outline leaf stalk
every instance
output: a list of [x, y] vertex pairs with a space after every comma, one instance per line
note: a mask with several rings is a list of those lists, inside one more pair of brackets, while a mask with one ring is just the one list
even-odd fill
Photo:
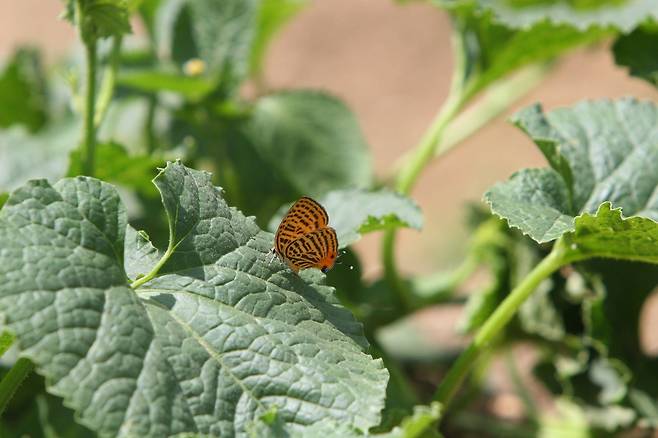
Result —
[[5, 376], [0, 383], [0, 414], [2, 414], [17, 389], [30, 372], [35, 368], [33, 362], [26, 358], [22, 357], [17, 360], [16, 362]]
[[433, 399], [447, 406], [450, 402], [464, 379], [477, 360], [488, 347], [492, 344], [496, 337], [513, 317], [523, 303], [534, 291], [538, 285], [561, 267], [573, 261], [577, 257], [568, 247], [561, 237], [555, 244], [552, 251], [519, 283], [489, 317], [474, 337], [471, 343], [462, 353], [450, 369], [434, 395]]

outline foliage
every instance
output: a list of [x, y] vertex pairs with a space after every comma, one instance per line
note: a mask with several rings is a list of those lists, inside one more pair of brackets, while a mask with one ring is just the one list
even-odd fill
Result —
[[[265, 53], [279, 30], [310, 2], [303, 0], [66, 0], [64, 15], [76, 29], [84, 46], [84, 62], [67, 63], [69, 82], [62, 82], [61, 66], [45, 67], [38, 49], [17, 49], [0, 72], [0, 342], [2, 377], [0, 381], [0, 436], [248, 436], [415, 438], [468, 434], [515, 435], [572, 433], [581, 436], [647, 431], [658, 426], [657, 361], [640, 347], [641, 310], [658, 283], [658, 105], [633, 98], [587, 101], [545, 112], [539, 103], [523, 109], [511, 119], [536, 145], [549, 163], [545, 168], [520, 170], [484, 194], [491, 211], [472, 207], [467, 252], [456, 267], [422, 276], [399, 273], [395, 256], [396, 233], [404, 228], [434, 232], [409, 194], [428, 164], [510, 106], [549, 72], [553, 61], [576, 47], [614, 39], [611, 50], [618, 65], [656, 86], [656, 0], [430, 0], [437, 13], [447, 13], [452, 23], [455, 63], [450, 92], [425, 134], [387, 182], [375, 178], [372, 154], [357, 118], [342, 100], [325, 91], [301, 89], [271, 90], [264, 79]], [[305, 194], [325, 205], [342, 253], [327, 276], [314, 268], [295, 274], [271, 251], [274, 230], [292, 202]], [[539, 351], [532, 373], [553, 396], [558, 416], [546, 415], [510, 370], [525, 407], [524, 422], [509, 424], [483, 409], [491, 392], [482, 385], [491, 358], [521, 340]], [[428, 345], [409, 325], [416, 310], [464, 303], [459, 332], [473, 336], [466, 348]], [[382, 273], [371, 273], [352, 246], [363, 235], [382, 231]], [[122, 43], [137, 19], [146, 34], [139, 45]]]

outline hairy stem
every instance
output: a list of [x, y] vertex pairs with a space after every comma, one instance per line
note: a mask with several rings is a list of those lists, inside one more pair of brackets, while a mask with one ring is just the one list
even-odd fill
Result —
[[95, 151], [96, 129], [94, 121], [95, 107], [96, 71], [97, 61], [97, 45], [96, 41], [85, 42], [86, 58], [86, 94], [84, 108], [84, 130], [83, 137], [85, 156], [83, 169], [84, 175], [93, 176], [95, 172]]
[[34, 365], [28, 358], [19, 358], [2, 380], [0, 383], [0, 415], [3, 412], [17, 389], [30, 372], [34, 369]]
[[562, 240], [558, 240], [551, 253], [538, 264], [511, 292], [482, 326], [470, 344], [453, 365], [439, 387], [433, 398], [445, 405], [449, 404], [464, 379], [477, 359], [491, 345], [495, 338], [516, 313], [521, 305], [532, 293], [541, 282], [562, 266], [572, 261], [573, 254], [570, 254]]

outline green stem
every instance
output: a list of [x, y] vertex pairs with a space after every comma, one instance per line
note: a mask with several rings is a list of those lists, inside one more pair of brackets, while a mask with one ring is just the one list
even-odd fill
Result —
[[95, 152], [96, 130], [94, 121], [95, 115], [95, 98], [96, 78], [97, 56], [97, 44], [94, 39], [85, 43], [86, 55], [86, 72], [87, 76], [86, 81], [86, 96], [84, 108], [84, 145], [85, 157], [83, 169], [84, 175], [93, 176], [95, 172]]
[[175, 238], [174, 221], [169, 217], [169, 237], [168, 246], [166, 251], [155, 266], [154, 266], [150, 272], [143, 277], [137, 279], [131, 284], [131, 288], [135, 289], [154, 278], [162, 267], [166, 263], [173, 253], [180, 242], [176, 243]]
[[19, 358], [0, 383], [0, 414], [4, 411], [7, 405], [13, 396], [18, 387], [33, 369], [34, 365], [28, 358]]
[[152, 269], [149, 273], [142, 277], [135, 280], [130, 286], [131, 288], [135, 289], [154, 278], [162, 267], [168, 260], [175, 250], [175, 246], [170, 245], [167, 249], [165, 253], [158, 262]]
[[157, 98], [154, 94], [148, 97], [148, 104], [147, 115], [144, 128], [144, 139], [147, 149], [148, 155], [152, 154], [155, 150], [156, 146], [156, 141], [154, 129], [155, 116], [157, 107]]
[[108, 65], [104, 72], [102, 82], [99, 89], [97, 104], [97, 108], [95, 112], [94, 121], [95, 129], [98, 129], [104, 119], [112, 99], [115, 87], [117, 74], [119, 65], [122, 40], [121, 36], [114, 36], [112, 42], [112, 48]]
[[538, 264], [505, 299], [485, 322], [468, 347], [459, 357], [442, 382], [434, 396], [434, 400], [441, 402], [444, 406], [448, 405], [467, 374], [477, 359], [492, 343], [495, 338], [516, 313], [521, 305], [531, 294], [541, 282], [562, 266], [572, 261], [573, 257], [561, 239], [556, 242], [551, 253]]
[[[463, 83], [465, 64], [463, 45], [460, 33], [456, 31], [453, 35], [453, 44], [455, 56], [455, 63], [452, 76], [452, 81], [448, 97], [435, 117], [432, 123], [412, 152], [412, 156], [399, 171], [396, 186], [397, 191], [405, 195], [409, 194], [423, 169], [427, 166], [439, 149], [443, 133], [450, 122], [465, 103]], [[386, 280], [399, 298], [400, 304], [405, 308], [409, 308], [409, 298], [404, 284], [397, 270], [395, 259], [395, 246], [396, 230], [389, 230], [384, 233], [382, 244], [382, 261]]]
[[509, 109], [511, 105], [523, 97], [545, 79], [552, 68], [552, 64], [544, 63], [532, 65], [509, 77], [495, 83], [486, 90], [480, 100], [474, 105], [460, 113], [446, 129], [441, 146], [437, 153], [437, 157], [445, 154], [456, 146], [479, 130], [504, 112]]

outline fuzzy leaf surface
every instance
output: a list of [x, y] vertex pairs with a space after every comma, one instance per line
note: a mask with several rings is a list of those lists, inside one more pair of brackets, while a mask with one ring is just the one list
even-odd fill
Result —
[[632, 99], [585, 101], [571, 108], [564, 108], [545, 114], [539, 106], [533, 106], [521, 111], [514, 119], [515, 123], [532, 138], [545, 156], [552, 169], [527, 169], [514, 174], [509, 181], [495, 186], [484, 195], [493, 212], [538, 242], [552, 241], [566, 233], [575, 231], [572, 242], [578, 244], [581, 254], [595, 254], [654, 262], [655, 228], [658, 215], [658, 109], [655, 104]]
[[[224, 201], [220, 190], [212, 185], [209, 174], [189, 169], [179, 163], [169, 163], [155, 180], [170, 222], [171, 243], [161, 259], [144, 234], [127, 227], [125, 209], [114, 187], [88, 176], [62, 180], [53, 185], [44, 180], [31, 181], [13, 192], [0, 214], [0, 313], [8, 329], [15, 334], [22, 355], [32, 359], [51, 393], [63, 397], [66, 405], [74, 409], [82, 423], [103, 436], [166, 436], [185, 433], [227, 437], [246, 435], [246, 425], [276, 406], [285, 424], [294, 429], [328, 418], [362, 430], [378, 424], [388, 376], [381, 362], [364, 353], [367, 342], [352, 315], [338, 304], [332, 289], [321, 284], [324, 277], [317, 271], [306, 271], [302, 279], [279, 262], [268, 260], [273, 237]], [[131, 284], [128, 276], [138, 277], [148, 270], [149, 280]]]

